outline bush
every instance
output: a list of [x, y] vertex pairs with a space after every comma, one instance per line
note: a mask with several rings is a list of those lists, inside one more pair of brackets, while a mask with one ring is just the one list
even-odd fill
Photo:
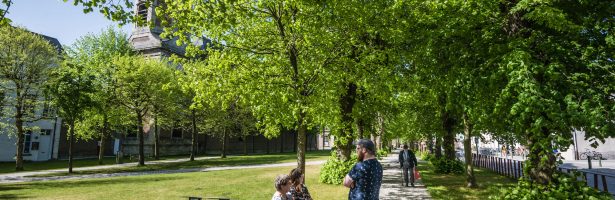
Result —
[[387, 149], [383, 148], [381, 149], [379, 149], [376, 154], [378, 159], [381, 159], [383, 157], [389, 156], [387, 155], [391, 152]]
[[323, 183], [334, 184], [341, 184], [344, 178], [349, 172], [352, 168], [356, 162], [357, 158], [355, 154], [352, 155], [350, 160], [344, 162], [338, 159], [334, 152], [332, 155], [323, 166], [320, 173], [319, 182]]
[[444, 158], [431, 158], [430, 160], [431, 164], [435, 167], [434, 173], [447, 174], [461, 174], [463, 173], [465, 169], [464, 165], [461, 161], [457, 160], [451, 160]]
[[419, 153], [419, 157], [420, 159], [426, 161], [430, 161], [433, 157], [434, 159], [434, 156], [428, 152], [426, 151], [421, 152]]
[[[603, 200], [612, 199], [611, 195], [586, 186], [586, 183], [578, 180], [572, 176], [557, 171], [554, 175], [555, 182], [559, 184], [554, 183], [547, 185], [533, 183], [525, 178], [520, 179], [516, 187], [504, 190], [502, 194], [495, 197], [491, 196], [488, 198], [493, 199], [565, 199], [578, 199]], [[578, 172], [573, 176], [578, 177]]]

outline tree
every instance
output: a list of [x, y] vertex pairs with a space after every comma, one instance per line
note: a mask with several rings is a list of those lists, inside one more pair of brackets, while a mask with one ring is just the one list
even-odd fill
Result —
[[615, 94], [613, 70], [614, 47], [613, 40], [613, 28], [615, 24], [612, 19], [614, 10], [611, 1], [571, 2], [545, 1], [528, 4], [524, 2], [505, 1], [500, 3], [499, 9], [501, 29], [500, 36], [505, 39], [505, 51], [491, 57], [499, 64], [500, 75], [506, 84], [497, 99], [497, 111], [505, 115], [507, 125], [526, 140], [530, 150], [524, 171], [531, 181], [540, 185], [559, 184], [558, 180], [552, 174], [556, 173], [557, 161], [552, 149], [567, 149], [572, 142], [572, 130], [585, 130], [587, 139], [595, 141], [614, 136], [615, 131], [615, 111], [613, 94]]
[[95, 93], [94, 76], [84, 69], [86, 67], [74, 63], [70, 60], [66, 60], [59, 66], [61, 67], [55, 69], [46, 91], [48, 96], [51, 97], [51, 101], [54, 106], [58, 108], [58, 114], [68, 126], [69, 130], [69, 150], [68, 173], [72, 173], [73, 165], [73, 147], [75, 139], [75, 123], [82, 120], [87, 109], [93, 106], [94, 102], [91, 97]]
[[112, 64], [114, 56], [131, 55], [135, 53], [128, 41], [128, 36], [112, 27], [109, 27], [97, 34], [88, 34], [79, 38], [70, 46], [66, 48], [67, 55], [73, 62], [85, 67], [84, 71], [90, 72], [95, 78], [92, 84], [96, 86], [96, 91], [92, 96], [92, 100], [96, 102], [93, 107], [90, 107], [86, 113], [86, 119], [77, 122], [77, 134], [84, 138], [98, 138], [100, 141], [99, 158], [99, 164], [102, 164], [105, 150], [105, 145], [107, 138], [111, 137], [111, 132], [120, 130], [125, 117], [125, 111], [117, 106], [118, 102], [114, 94], [113, 75], [116, 72]]
[[26, 131], [34, 129], [36, 127], [27, 127], [28, 123], [36, 121], [42, 118], [38, 110], [45, 101], [41, 96], [44, 83], [47, 80], [49, 71], [52, 67], [57, 66], [59, 55], [58, 50], [54, 48], [51, 44], [40, 36], [30, 32], [22, 28], [7, 26], [0, 26], [0, 86], [4, 96], [3, 112], [5, 116], [11, 116], [13, 121], [6, 121], [2, 122], [5, 126], [7, 132], [17, 135], [16, 164], [16, 170], [19, 171], [23, 170], [23, 160], [24, 138]]
[[0, 3], [0, 5], [4, 6], [4, 8], [0, 8], [0, 26], [2, 26], [9, 25], [11, 21], [8, 17], [7, 19], [6, 16], [9, 12], [9, 10], [12, 4], [13, 4], [12, 0], [2, 0]]
[[119, 56], [114, 59], [113, 64], [116, 70], [113, 76], [113, 81], [115, 89], [114, 94], [120, 104], [130, 111], [135, 119], [138, 131], [137, 134], [139, 142], [139, 166], [145, 165], [144, 148], [144, 134], [149, 127], [145, 125], [147, 117], [150, 117], [152, 106], [156, 100], [155, 96], [156, 92], [162, 90], [164, 85], [168, 83], [172, 78], [172, 69], [163, 61], [144, 58], [141, 56]]

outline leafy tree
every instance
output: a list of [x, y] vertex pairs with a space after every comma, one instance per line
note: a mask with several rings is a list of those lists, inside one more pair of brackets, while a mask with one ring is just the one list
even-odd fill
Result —
[[16, 148], [16, 170], [19, 171], [23, 170], [23, 160], [24, 138], [26, 131], [31, 130], [36, 127], [28, 127], [28, 123], [35, 122], [43, 117], [35, 111], [40, 109], [45, 101], [42, 97], [43, 86], [48, 77], [49, 70], [53, 67], [57, 66], [57, 62], [59, 57], [58, 50], [54, 48], [51, 44], [40, 36], [32, 33], [22, 28], [7, 26], [0, 26], [0, 86], [4, 96], [3, 105], [3, 116], [10, 116], [9, 120], [1, 122], [8, 133], [16, 134], [17, 138]]
[[[118, 131], [122, 129], [122, 125], [126, 116], [126, 111], [117, 106], [118, 102], [114, 93], [113, 75], [116, 71], [112, 64], [114, 56], [130, 55], [135, 53], [128, 41], [128, 36], [112, 27], [109, 27], [97, 34], [88, 34], [79, 38], [70, 46], [66, 48], [67, 55], [76, 63], [84, 66], [86, 71], [92, 74], [95, 78], [92, 84], [96, 86], [96, 91], [92, 96], [92, 100], [96, 102], [93, 107], [90, 107], [86, 113], [86, 119], [77, 122], [77, 134], [83, 138], [99, 138], [101, 144], [105, 144], [108, 137], [110, 137], [113, 130]], [[101, 145], [99, 151], [99, 164], [102, 164], [105, 150], [104, 145]]]
[[94, 105], [95, 101], [92, 100], [92, 96], [95, 92], [94, 80], [94, 76], [87, 71], [84, 66], [73, 63], [69, 60], [66, 60], [57, 68], [53, 72], [52, 77], [48, 84], [46, 92], [54, 106], [58, 108], [58, 114], [68, 126], [69, 130], [69, 150], [68, 173], [72, 173], [73, 165], [73, 148], [75, 137], [76, 122], [83, 120], [86, 110]]
[[152, 106], [157, 99], [155, 96], [156, 92], [162, 90], [163, 86], [171, 81], [173, 72], [171, 68], [164, 61], [148, 59], [141, 56], [119, 56], [114, 59], [113, 64], [116, 70], [113, 75], [114, 91], [118, 102], [124, 107], [130, 111], [135, 119], [138, 130], [137, 134], [139, 141], [139, 166], [145, 165], [144, 148], [144, 137], [146, 126], [144, 126], [151, 114]]
[[1, 8], [0, 6], [0, 26], [2, 26], [10, 24], [11, 20], [7, 18], [6, 19], [6, 14], [8, 14], [10, 8], [13, 3], [12, 0], [2, 0], [0, 3], [4, 8]]

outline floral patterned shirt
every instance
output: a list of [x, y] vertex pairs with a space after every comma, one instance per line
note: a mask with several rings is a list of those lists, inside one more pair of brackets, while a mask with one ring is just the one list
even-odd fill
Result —
[[295, 190], [295, 187], [291, 187], [290, 192], [293, 199], [294, 200], [312, 200], [312, 199], [306, 186], [302, 184], [301, 187], [301, 192]]

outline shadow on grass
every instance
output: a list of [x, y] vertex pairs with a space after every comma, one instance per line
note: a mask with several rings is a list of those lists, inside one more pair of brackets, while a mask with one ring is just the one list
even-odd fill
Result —
[[[296, 161], [296, 153], [280, 153], [276, 154], [253, 155], [237, 156], [230, 156], [226, 158], [217, 158], [182, 162], [170, 163], [164, 163], [152, 165], [140, 166], [136, 166], [95, 170], [81, 171], [76, 171], [71, 174], [65, 172], [27, 176], [30, 177], [45, 177], [60, 176], [75, 175], [98, 174], [123, 173], [124, 172], [138, 172], [151, 171], [168, 170], [189, 169], [200, 168], [219, 167], [236, 166], [249, 165], [272, 164]], [[306, 155], [306, 160], [317, 159], [326, 159], [330, 154], [330, 150], [322, 150], [318, 151], [309, 151]]]
[[419, 167], [423, 181], [427, 187], [429, 192], [434, 199], [488, 199], [489, 196], [497, 196], [500, 194], [500, 190], [516, 186], [515, 185], [517, 181], [482, 168], [475, 169], [475, 175], [477, 183], [480, 186], [476, 188], [470, 188], [466, 187], [466, 178], [465, 174], [458, 175], [446, 174], [435, 174], [433, 165], [423, 162]]

